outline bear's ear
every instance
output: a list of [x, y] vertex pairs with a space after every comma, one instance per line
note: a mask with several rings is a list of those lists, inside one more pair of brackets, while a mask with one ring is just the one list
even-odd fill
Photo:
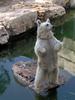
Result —
[[48, 18], [46, 21], [50, 23], [50, 19]]
[[38, 20], [36, 22], [38, 27], [39, 25], [40, 27], [41, 22], [42, 21]]

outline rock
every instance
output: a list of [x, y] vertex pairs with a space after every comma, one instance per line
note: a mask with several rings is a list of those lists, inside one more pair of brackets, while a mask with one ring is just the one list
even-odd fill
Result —
[[[22, 62], [16, 62], [18, 63], [14, 64], [12, 70], [15, 78], [18, 82], [24, 86], [26, 86], [35, 91], [34, 88], [34, 83], [35, 75], [36, 71], [37, 63], [36, 61], [28, 61], [24, 62], [20, 61]], [[71, 75], [68, 71], [61, 68], [60, 67], [59, 80], [60, 81], [59, 84], [60, 82], [59, 86], [65, 83], [66, 82], [70, 81], [68, 80], [72, 77], [72, 73]], [[52, 89], [59, 87], [57, 85], [53, 84], [48, 88], [48, 89], [43, 87], [43, 90], [40, 91], [40, 93], [45, 92], [49, 92], [47, 90], [49, 89], [50, 92]]]
[[[32, 84], [34, 80], [36, 69], [36, 64], [37, 63], [28, 61], [26, 62], [19, 62], [14, 65], [13, 66], [12, 71], [13, 69], [13, 73], [18, 82], [19, 82], [23, 85], [27, 86], [28, 84], [28, 86]], [[30, 80], [33, 79], [32, 81]], [[31, 77], [31, 78], [30, 79], [30, 77]]]
[[40, 3], [45, 3], [50, 2], [48, 3], [53, 3], [53, 0], [35, 0], [35, 2]]
[[70, 6], [71, 8], [75, 8], [75, 0], [35, 0], [35, 2], [40, 3], [50, 3], [60, 5], [64, 7]]
[[4, 26], [0, 24], [0, 44], [4, 44], [8, 42], [9, 36], [8, 32], [7, 31]]
[[[40, 8], [40, 10], [39, 9], [37, 10], [38, 11], [38, 18], [42, 20], [46, 20], [47, 18], [56, 18], [56, 17], [63, 16], [66, 12], [65, 12], [65, 9], [62, 7], [55, 4], [47, 4], [45, 5], [43, 4], [43, 7]], [[38, 10], [39, 10], [39, 11]]]
[[66, 58], [61, 56], [60, 54], [58, 58], [59, 62], [58, 63], [60, 67], [62, 67], [70, 73], [75, 76], [75, 63], [71, 61], [70, 62], [68, 58], [67, 60]]
[[70, 6], [71, 8], [75, 8], [75, 0], [70, 0]]
[[6, 27], [6, 28], [11, 36], [13, 35], [17, 35], [26, 31], [29, 29], [32, 29], [30, 28], [34, 27], [35, 20], [37, 19], [37, 12], [33, 10], [27, 9], [18, 9], [18, 10], [11, 12], [12, 13], [7, 12], [3, 15], [7, 15], [4, 17], [5, 21], [3, 22]]
[[54, 3], [60, 5], [64, 7], [70, 6], [71, 8], [75, 8], [75, 0], [50, 0]]
[[59, 55], [58, 58], [59, 56], [58, 62], [59, 66], [64, 67], [64, 69], [67, 69], [70, 73], [75, 74], [75, 41], [72, 39], [65, 37], [63, 40], [64, 45], [63, 46], [62, 50], [57, 54]]
[[[66, 6], [67, 2], [68, 4], [70, 0], [35, 0], [35, 2], [41, 3], [45, 3], [49, 2], [47, 3], [57, 4], [62, 6]], [[73, 1], [74, 1], [75, 0], [73, 0]]]
[[53, 2], [53, 3], [66, 7], [66, 6], [69, 2], [71, 0], [52, 0]]
[[[7, 5], [8, 3], [7, 1], [4, 6], [3, 4], [0, 8], [0, 22], [4, 23], [1, 25], [4, 25], [6, 32], [7, 30], [6, 34], [8, 34], [8, 38], [6, 40], [5, 37], [1, 39], [0, 44], [4, 44], [7, 43], [9, 36], [18, 35], [24, 32], [33, 27], [34, 27], [35, 23], [35, 20], [38, 18], [42, 19], [43, 20], [44, 20], [51, 17], [55, 18], [56, 17], [61, 16], [65, 14], [65, 9], [62, 7], [55, 4], [49, 3], [51, 2], [47, 3], [49, 2], [43, 3], [39, 3], [39, 4], [34, 1], [32, 3], [30, 0], [26, 1], [26, 0], [23, 2], [19, 0], [16, 2], [16, 0], [15, 0], [15, 4], [14, 1], [10, 1], [10, 5], [9, 6]], [[4, 42], [1, 41], [3, 40]]]

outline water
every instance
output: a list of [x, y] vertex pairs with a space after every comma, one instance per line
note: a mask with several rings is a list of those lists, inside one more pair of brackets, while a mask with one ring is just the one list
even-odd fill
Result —
[[[26, 39], [24, 38], [19, 41], [13, 42], [14, 43], [10, 42], [10, 45], [9, 43], [8, 48], [4, 48], [3, 50], [0, 50], [0, 100], [75, 100], [75, 79], [74, 77], [69, 80], [70, 81], [66, 83], [56, 90], [54, 90], [51, 92], [46, 96], [41, 96], [36, 94], [28, 88], [22, 86], [18, 83], [16, 81], [14, 78], [13, 74], [12, 73], [12, 65], [17, 62], [22, 60], [23, 61], [30, 60], [30, 59], [25, 57], [25, 56], [29, 57], [33, 58], [31, 57], [35, 58], [34, 51], [33, 47], [34, 47], [35, 40], [35, 36], [31, 37], [33, 38], [28, 39], [28, 38]], [[58, 22], [58, 26], [54, 28], [56, 29], [54, 30], [56, 34], [55, 34], [58, 39], [63, 40], [65, 39], [66, 43], [65, 41], [64, 49], [65, 47], [66, 49], [74, 52], [75, 55], [75, 43], [74, 45], [75, 41], [75, 14], [75, 10], [73, 10], [69, 12], [66, 16], [67, 17], [65, 17], [59, 21], [56, 22], [56, 25]], [[70, 42], [68, 40], [69, 38]], [[59, 24], [62, 23], [61, 25]]]

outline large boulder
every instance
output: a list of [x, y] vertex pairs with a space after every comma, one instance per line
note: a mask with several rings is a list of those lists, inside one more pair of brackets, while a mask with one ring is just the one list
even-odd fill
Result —
[[2, 13], [1, 13], [0, 17], [3, 22], [3, 23], [6, 28], [8, 32], [11, 36], [13, 35], [17, 35], [24, 32], [29, 29], [33, 27], [36, 19], [37, 17], [37, 12], [33, 10], [27, 9], [17, 9], [17, 10], [9, 12], [10, 11]]
[[70, 6], [71, 8], [75, 8], [75, 0], [70, 0]]
[[[35, 2], [42, 3], [46, 3], [47, 2], [60, 5], [62, 6], [66, 6], [67, 2], [68, 4], [70, 0], [35, 0]], [[71, 0], [73, 1], [75, 0]]]
[[[34, 1], [32, 3], [30, 0], [28, 1], [22, 2], [19, 0], [18, 0], [19, 2], [18, 4], [18, 2], [14, 4], [9, 3], [11, 4], [10, 5], [4, 6], [4, 5], [0, 7], [0, 23], [1, 21], [0, 29], [0, 44], [4, 44], [8, 42], [9, 36], [18, 35], [28, 30], [29, 29], [33, 28], [35, 26], [35, 22], [37, 18], [40, 18], [41, 20], [45, 20], [45, 19], [53, 17], [51, 18], [53, 18], [64, 15], [66, 13], [64, 8], [61, 6], [56, 5], [58, 4], [53, 4], [49, 2], [43, 3], [39, 3], [39, 4]], [[1, 34], [6, 34], [8, 35], [3, 35], [3, 37]]]
[[7, 31], [3, 25], [1, 23], [0, 26], [0, 44], [4, 44], [8, 42], [9, 36], [8, 32]]
[[54, 3], [62, 6], [66, 6], [69, 2], [71, 0], [52, 0], [53, 2]]
[[38, 18], [42, 20], [43, 19], [47, 20], [45, 19], [49, 18], [54, 18], [62, 16], [66, 13], [64, 8], [61, 6], [59, 6], [55, 4], [51, 4], [47, 3], [49, 4], [41, 4], [41, 6], [38, 6], [37, 10], [38, 14]]
[[64, 45], [63, 46], [62, 50], [60, 51], [58, 55], [59, 55], [58, 63], [60, 65], [58, 66], [62, 66], [66, 69], [71, 73], [75, 75], [75, 41], [72, 39], [65, 37], [63, 40]]
[[75, 8], [75, 0], [43, 0], [45, 1], [49, 1], [55, 4], [56, 4], [66, 7], [69, 5], [71, 8]]

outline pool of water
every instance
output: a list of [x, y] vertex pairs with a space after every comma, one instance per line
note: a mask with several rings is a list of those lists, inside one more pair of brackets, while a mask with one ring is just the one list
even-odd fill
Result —
[[[30, 59], [31, 58], [35, 58], [34, 51], [33, 47], [34, 47], [35, 40], [35, 36], [31, 37], [33, 38], [23, 38], [19, 41], [14, 42], [10, 42], [7, 48], [5, 47], [4, 49], [0, 50], [0, 100], [75, 100], [75, 77], [72, 77], [67, 83], [63, 85], [59, 88], [56, 90], [51, 91], [53, 92], [48, 92], [50, 93], [46, 96], [41, 96], [36, 94], [28, 88], [26, 87], [21, 86], [14, 78], [13, 74], [12, 73], [12, 65], [19, 61], [23, 61], [30, 60]], [[71, 10], [73, 11], [68, 12], [64, 18], [59, 20], [58, 22], [57, 20], [58, 25], [56, 25], [55, 30], [54, 29], [56, 37], [61, 40], [65, 40], [63, 39], [65, 38], [67, 42], [65, 44], [65, 48], [69, 49], [69, 50], [74, 52], [75, 55], [75, 10]], [[71, 41], [70, 43], [68, 40], [68, 39]], [[26, 57], [30, 57], [29, 59]]]

